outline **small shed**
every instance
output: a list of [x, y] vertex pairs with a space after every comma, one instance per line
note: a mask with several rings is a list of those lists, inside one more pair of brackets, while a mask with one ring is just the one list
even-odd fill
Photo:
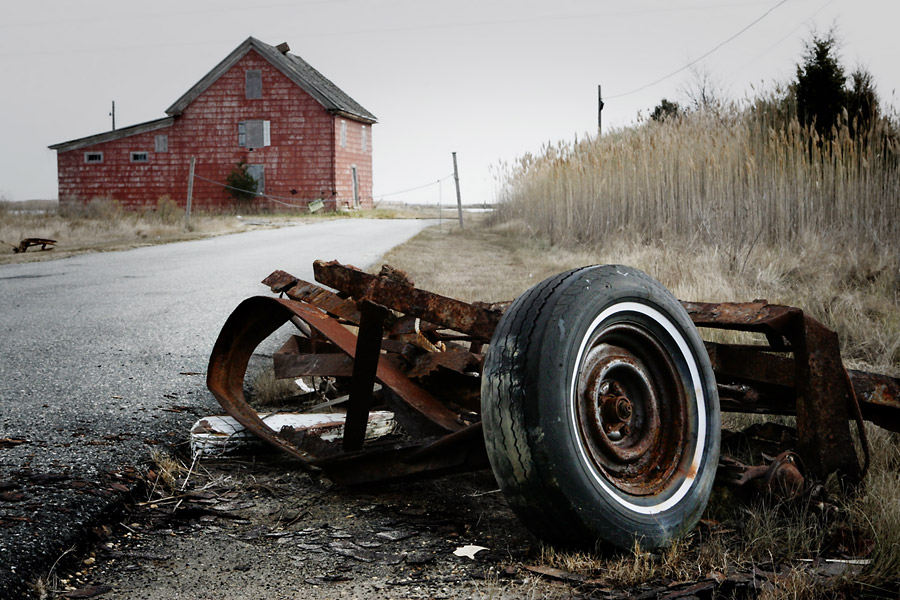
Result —
[[250, 36], [167, 109], [163, 118], [49, 146], [57, 152], [60, 206], [84, 204], [95, 198], [111, 198], [127, 209], [153, 209], [164, 196], [183, 206], [187, 198], [191, 157], [195, 159], [192, 201], [194, 207], [211, 210], [231, 208], [236, 202], [224, 184], [239, 163], [257, 180], [257, 196], [248, 202], [263, 209], [284, 205], [303, 206], [320, 199], [328, 207], [372, 207], [372, 127], [377, 118], [299, 56], [290, 54], [288, 44], [270, 46]]

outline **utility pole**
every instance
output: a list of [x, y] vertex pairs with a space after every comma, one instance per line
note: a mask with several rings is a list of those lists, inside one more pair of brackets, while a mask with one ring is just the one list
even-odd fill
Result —
[[604, 107], [604, 103], [602, 99], [602, 94], [601, 85], [598, 85], [598, 136], [602, 134], [602, 111]]
[[115, 102], [113, 99], [112, 104], [112, 109], [110, 113], [109, 114], [112, 118], [112, 130], [116, 130], [115, 115]]
[[461, 229], [464, 229], [463, 220], [463, 215], [461, 206], [461, 202], [459, 181], [459, 177], [458, 173], [456, 152], [452, 152], [454, 171], [454, 176], [456, 188], [458, 211], [459, 224]]

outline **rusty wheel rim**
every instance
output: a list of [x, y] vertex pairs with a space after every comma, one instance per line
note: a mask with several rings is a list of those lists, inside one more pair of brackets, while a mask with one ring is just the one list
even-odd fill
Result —
[[634, 315], [597, 328], [582, 352], [574, 399], [575, 419], [579, 437], [590, 466], [618, 491], [633, 496], [653, 496], [667, 490], [678, 477], [679, 466], [683, 464], [688, 453], [687, 424], [690, 409], [684, 381], [666, 335], [653, 322]]

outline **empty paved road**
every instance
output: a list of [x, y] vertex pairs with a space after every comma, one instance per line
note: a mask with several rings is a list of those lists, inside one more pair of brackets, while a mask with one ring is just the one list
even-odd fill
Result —
[[430, 223], [423, 221], [353, 219], [250, 232], [191, 242], [150, 247], [121, 252], [83, 255], [55, 261], [0, 266], [0, 438], [24, 438], [28, 442], [18, 445], [0, 444], [0, 491], [6, 494], [0, 504], [0, 597], [15, 597], [20, 579], [37, 573], [67, 548], [83, 526], [117, 503], [104, 482], [108, 472], [145, 461], [155, 442], [185, 441], [189, 425], [199, 416], [219, 408], [205, 387], [205, 372], [210, 350], [226, 317], [244, 297], [269, 291], [257, 282], [277, 268], [311, 280], [313, 259], [337, 260], [364, 268]]

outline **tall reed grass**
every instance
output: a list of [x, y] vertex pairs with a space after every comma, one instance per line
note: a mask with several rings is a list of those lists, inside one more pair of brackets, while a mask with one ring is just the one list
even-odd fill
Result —
[[712, 111], [697, 111], [659, 122], [649, 121], [599, 137], [545, 146], [541, 155], [526, 155], [513, 164], [501, 165], [501, 219], [525, 221], [535, 233], [556, 245], [599, 245], [613, 236], [635, 236], [646, 242], [705, 241], [731, 258], [732, 267], [741, 267], [746, 255], [757, 245], [791, 248], [809, 237], [827, 237], [840, 242], [842, 248], [857, 252], [884, 247], [900, 250], [900, 156], [896, 125], [883, 118], [865, 134], [853, 137], [845, 119], [827, 140], [818, 136], [814, 128], [801, 126], [795, 119], [785, 119], [773, 98]]

